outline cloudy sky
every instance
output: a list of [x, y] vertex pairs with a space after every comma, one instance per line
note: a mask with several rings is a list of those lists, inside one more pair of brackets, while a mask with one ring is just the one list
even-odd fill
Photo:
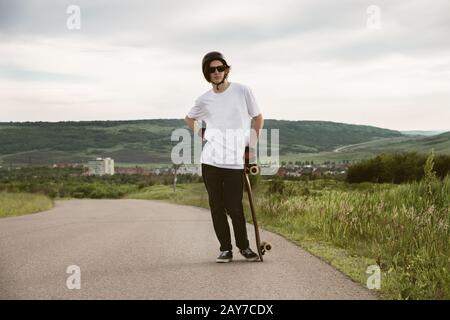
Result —
[[[245, 84], [251, 87], [266, 119], [302, 120], [320, 120], [369, 125], [398, 130], [450, 130], [450, 0], [374, 1], [355, 0], [341, 1], [258, 0], [194, 1], [166, 0], [162, 1], [60, 0], [0, 0], [0, 122], [11, 121], [116, 120], [165, 118], [183, 118], [197, 97], [211, 88], [201, 74], [201, 59], [205, 53], [214, 50], [223, 52], [232, 68], [229, 80]], [[80, 16], [70, 9], [73, 4], [80, 8]]]

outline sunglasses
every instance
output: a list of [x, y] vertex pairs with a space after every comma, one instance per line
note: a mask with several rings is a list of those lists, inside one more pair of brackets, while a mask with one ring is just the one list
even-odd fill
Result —
[[210, 73], [214, 73], [217, 68], [218, 72], [224, 72], [227, 68], [227, 66], [221, 65], [222, 66], [212, 67], [208, 67], [207, 72]]

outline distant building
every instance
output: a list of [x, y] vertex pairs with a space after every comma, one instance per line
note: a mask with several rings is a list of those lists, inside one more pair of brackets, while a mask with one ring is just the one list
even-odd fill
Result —
[[115, 168], [115, 173], [118, 174], [126, 174], [131, 175], [135, 174], [139, 175], [143, 175], [147, 176], [152, 175], [152, 172], [149, 170], [136, 166], [137, 167], [129, 167], [131, 168], [123, 167], [119, 167]]
[[48, 167], [53, 168], [77, 168], [83, 165], [79, 164], [80, 163], [55, 163], [51, 165]]
[[286, 176], [286, 169], [282, 167], [279, 167], [278, 172], [277, 170], [276, 176], [278, 176], [282, 177]]
[[177, 173], [180, 174], [186, 174], [197, 175], [201, 175], [201, 166], [199, 165], [185, 165], [178, 168]]
[[322, 174], [319, 168], [314, 168], [312, 171], [311, 175], [314, 177], [321, 177], [322, 175]]
[[95, 158], [97, 159], [88, 161], [88, 175], [103, 175], [107, 174], [110, 175], [114, 175], [114, 160], [110, 158]]
[[105, 162], [105, 174], [114, 175], [114, 160], [108, 157], [108, 158], [103, 159]]

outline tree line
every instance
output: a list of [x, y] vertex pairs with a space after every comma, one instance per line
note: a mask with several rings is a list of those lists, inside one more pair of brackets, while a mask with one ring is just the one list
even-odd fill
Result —
[[[423, 179], [424, 175], [424, 171], [427, 155], [416, 152], [399, 152], [397, 153], [384, 153], [380, 154], [375, 157], [353, 165], [349, 168], [346, 181], [351, 183], [364, 182], [387, 183], [395, 183], [397, 184], [406, 182], [419, 181]], [[434, 156], [434, 165], [433, 169], [438, 177], [442, 180], [450, 171], [450, 156], [442, 154]]]

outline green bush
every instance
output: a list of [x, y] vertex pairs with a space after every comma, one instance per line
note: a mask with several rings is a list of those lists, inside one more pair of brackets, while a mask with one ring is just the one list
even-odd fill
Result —
[[[424, 176], [424, 168], [427, 157], [425, 154], [420, 154], [416, 152], [410, 152], [408, 153], [383, 153], [374, 158], [361, 162], [350, 167], [347, 176], [346, 181], [350, 183], [364, 182], [387, 183], [396, 183], [396, 184], [421, 180]], [[436, 156], [434, 169], [438, 177], [442, 179], [450, 172], [450, 156], [444, 155]]]

